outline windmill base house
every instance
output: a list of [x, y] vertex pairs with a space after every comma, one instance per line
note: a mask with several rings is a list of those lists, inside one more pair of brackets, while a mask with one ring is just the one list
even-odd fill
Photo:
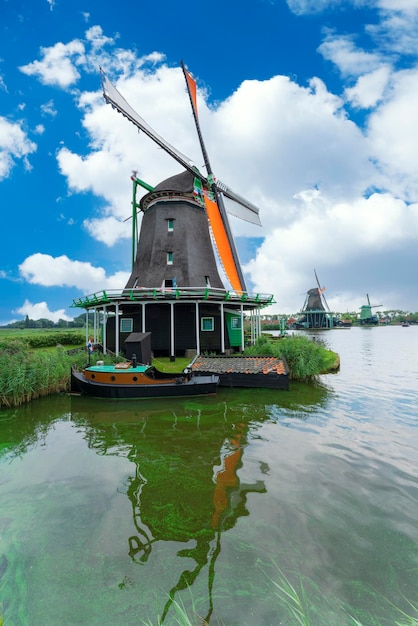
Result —
[[[107, 289], [73, 301], [73, 307], [85, 309], [87, 316], [93, 312], [95, 342], [101, 341], [105, 353], [109, 351], [131, 358], [134, 353], [138, 361], [149, 362], [152, 356], [187, 357], [203, 354], [223, 355], [244, 351], [246, 342], [254, 343], [261, 332], [261, 310], [275, 301], [272, 295], [247, 293], [240, 283], [226, 288], [219, 274], [224, 272], [233, 282], [235, 268], [221, 218], [208, 221], [207, 198], [198, 178], [187, 170], [162, 182], [154, 188], [146, 184], [148, 192], [137, 204], [136, 199], [137, 187], [146, 185], [134, 176], [132, 272], [125, 287], [119, 290]], [[136, 221], [137, 207], [143, 214], [139, 240], [136, 235]], [[244, 334], [244, 325], [249, 327], [249, 333]], [[217, 263], [215, 253], [219, 256]]]

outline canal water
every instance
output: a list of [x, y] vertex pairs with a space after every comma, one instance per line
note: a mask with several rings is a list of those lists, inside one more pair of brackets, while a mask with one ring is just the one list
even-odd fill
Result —
[[310, 625], [314, 626], [418, 624], [418, 608], [418, 327], [390, 327], [337, 329], [315, 334], [341, 356], [340, 372], [324, 376], [314, 385], [291, 383], [291, 391], [220, 389], [215, 397], [153, 401], [104, 401], [65, 395], [42, 399], [16, 410], [3, 410], [0, 415], [0, 622], [7, 626], [77, 626], [182, 624], [240, 626]]

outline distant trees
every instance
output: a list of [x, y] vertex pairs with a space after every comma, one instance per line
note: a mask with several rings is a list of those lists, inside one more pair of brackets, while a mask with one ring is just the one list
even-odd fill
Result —
[[[86, 325], [86, 314], [82, 314], [69, 321], [61, 319], [57, 322], [44, 318], [32, 321], [27, 314], [24, 320], [20, 320], [3, 326], [2, 328], [19, 329], [34, 329], [57, 328], [63, 329], [68, 328], [84, 328]], [[89, 323], [93, 325], [93, 314], [89, 314]]]

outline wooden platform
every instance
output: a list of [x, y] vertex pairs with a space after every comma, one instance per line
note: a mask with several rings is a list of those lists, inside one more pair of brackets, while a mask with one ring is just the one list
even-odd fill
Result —
[[198, 356], [192, 366], [192, 370], [201, 374], [215, 374], [219, 375], [220, 379], [219, 385], [229, 387], [262, 388], [269, 388], [289, 390], [289, 371], [285, 358], [280, 359], [276, 357], [267, 356], [263, 357], [237, 356]]

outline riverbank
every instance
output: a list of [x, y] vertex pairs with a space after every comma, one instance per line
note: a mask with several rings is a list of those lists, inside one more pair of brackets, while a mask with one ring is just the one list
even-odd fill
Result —
[[[49, 334], [46, 347], [39, 337], [32, 340], [39, 347], [35, 349], [25, 340], [14, 339], [0, 345], [0, 407], [16, 407], [41, 397], [70, 391], [70, 375], [71, 365], [81, 368], [86, 365], [86, 353], [83, 346], [69, 350], [60, 345], [51, 348]], [[243, 355], [250, 356], [275, 356], [281, 359], [284, 355], [289, 368], [289, 380], [309, 381], [322, 374], [334, 371], [339, 368], [339, 358], [337, 354], [327, 349], [321, 342], [300, 336], [290, 336], [277, 340], [267, 335], [262, 335], [256, 344], [246, 349]], [[190, 359], [181, 356], [173, 362], [168, 358], [155, 358], [153, 362], [159, 370], [174, 372], [182, 371], [188, 364]], [[96, 352], [92, 358], [110, 363], [115, 361], [115, 357]], [[61, 337], [55, 336], [55, 341]]]

